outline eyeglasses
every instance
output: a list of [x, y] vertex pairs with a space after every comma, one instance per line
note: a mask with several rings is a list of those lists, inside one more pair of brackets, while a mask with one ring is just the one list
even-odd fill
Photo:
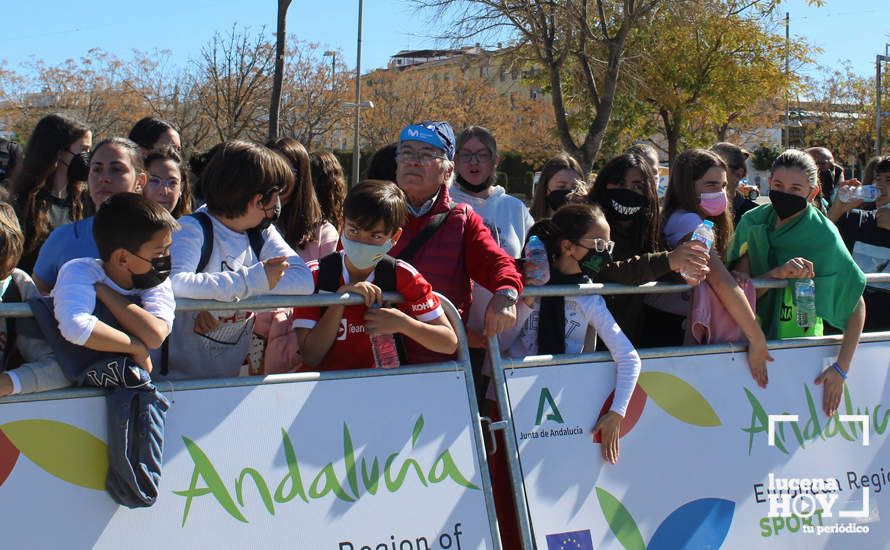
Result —
[[492, 159], [492, 154], [486, 150], [483, 150], [475, 152], [461, 151], [458, 155], [459, 160], [464, 163], [489, 163]]
[[583, 238], [578, 241], [588, 241], [593, 243], [594, 247], [587, 247], [583, 244], [580, 246], [590, 249], [594, 250], [599, 253], [605, 252], [609, 254], [612, 254], [615, 245], [614, 241], [601, 239], [602, 238]]
[[162, 187], [172, 191], [178, 189], [180, 185], [179, 180], [175, 178], [165, 179], [159, 178], [161, 177], [151, 176], [148, 180], [148, 185], [155, 189]]
[[396, 153], [396, 161], [400, 163], [406, 163], [415, 162], [423, 166], [432, 166], [436, 160], [445, 160], [446, 157], [441, 155], [436, 155], [423, 151], [401, 150]]

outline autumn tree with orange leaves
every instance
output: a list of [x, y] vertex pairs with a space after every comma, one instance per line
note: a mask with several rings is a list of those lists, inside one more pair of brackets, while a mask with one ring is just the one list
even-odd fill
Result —
[[470, 77], [467, 71], [436, 72], [418, 68], [403, 71], [379, 70], [365, 76], [365, 94], [374, 104], [374, 108], [362, 112], [362, 139], [369, 149], [378, 148], [397, 139], [399, 132], [405, 125], [422, 120], [444, 120], [449, 122], [458, 133], [469, 125], [483, 126], [489, 129], [497, 139], [499, 149], [519, 153], [531, 159], [543, 159], [559, 151], [558, 141], [552, 128], [549, 102], [533, 99], [519, 93], [501, 94], [491, 85], [482, 80]]

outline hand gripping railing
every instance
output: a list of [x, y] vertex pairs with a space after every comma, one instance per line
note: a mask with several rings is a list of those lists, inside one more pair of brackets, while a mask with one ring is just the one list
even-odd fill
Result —
[[[493, 373], [493, 380], [498, 400], [498, 408], [502, 421], [491, 425], [491, 429], [505, 430], [505, 446], [522, 545], [525, 550], [534, 550], [534, 545], [530, 518], [523, 484], [517, 444], [514, 432], [509, 424], [511, 409], [506, 383], [505, 369], [536, 367], [558, 364], [574, 364], [612, 361], [610, 352], [528, 356], [513, 360], [501, 357], [497, 335], [488, 338], [488, 353]], [[595, 283], [580, 285], [549, 285], [526, 288], [522, 297], [569, 296], [598, 294], [604, 295], [656, 294], [683, 292], [693, 287], [683, 284], [655, 282], [637, 286]], [[653, 348], [638, 351], [642, 359], [648, 359], [709, 354], [746, 352], [747, 346], [735, 342], [709, 345]], [[821, 336], [768, 341], [768, 349], [783, 349], [840, 344], [843, 335]], [[784, 288], [791, 285], [790, 280], [763, 279], [751, 279], [756, 288]], [[860, 342], [890, 341], [890, 331], [865, 334], [860, 338]], [[890, 283], [890, 273], [866, 274], [867, 284]]]

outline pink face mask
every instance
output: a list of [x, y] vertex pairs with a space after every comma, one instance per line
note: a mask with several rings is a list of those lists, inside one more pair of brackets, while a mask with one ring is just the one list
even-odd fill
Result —
[[721, 214], [727, 209], [728, 200], [724, 189], [719, 192], [709, 193], [702, 193], [700, 196], [700, 207], [703, 212], [709, 216], [716, 216]]

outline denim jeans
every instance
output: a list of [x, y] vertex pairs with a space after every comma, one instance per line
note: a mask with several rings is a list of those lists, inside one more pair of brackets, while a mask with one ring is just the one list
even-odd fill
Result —
[[161, 473], [165, 416], [170, 404], [151, 382], [149, 374], [134, 363], [129, 357], [123, 356], [115, 359], [96, 362], [83, 372], [82, 385], [107, 388], [106, 403], [107, 407], [109, 472], [106, 479], [106, 488], [115, 501], [130, 508], [151, 506], [157, 498]]

